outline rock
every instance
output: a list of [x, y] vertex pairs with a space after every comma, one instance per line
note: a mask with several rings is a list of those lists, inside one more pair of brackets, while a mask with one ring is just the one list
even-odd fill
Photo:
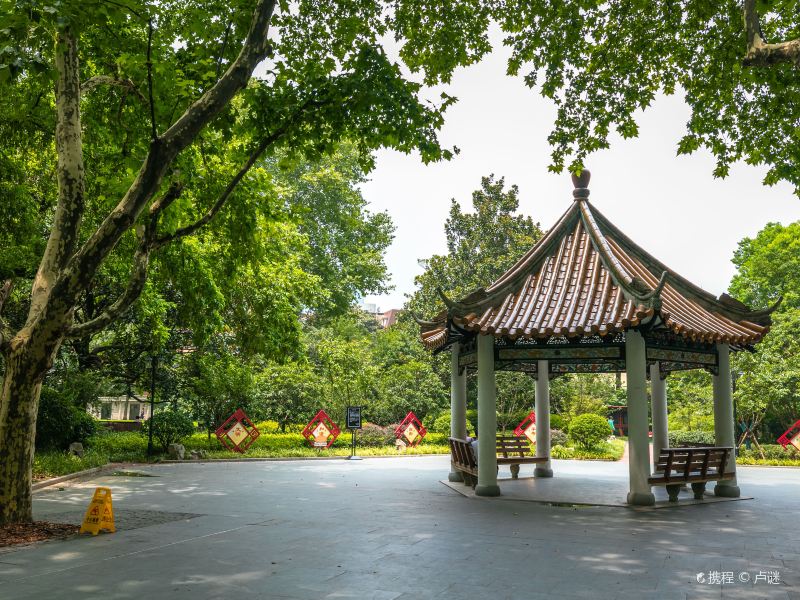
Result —
[[407, 446], [405, 442], [402, 439], [398, 438], [395, 442], [396, 450], [399, 452], [403, 452], [405, 451]]
[[207, 456], [206, 450], [200, 449], [198, 450], [192, 450], [190, 454], [191, 454], [191, 458], [194, 460], [205, 459]]
[[183, 460], [185, 455], [185, 447], [181, 444], [173, 443], [168, 446], [167, 452], [170, 459], [175, 460]]
[[81, 442], [74, 442], [69, 445], [69, 454], [77, 456], [80, 458], [84, 458], [84, 448]]

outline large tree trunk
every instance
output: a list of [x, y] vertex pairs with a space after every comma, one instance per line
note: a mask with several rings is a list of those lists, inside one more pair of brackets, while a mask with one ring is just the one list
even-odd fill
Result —
[[60, 344], [60, 339], [52, 340], [47, 343], [32, 343], [30, 339], [18, 335], [5, 357], [5, 370], [0, 398], [0, 525], [11, 523], [30, 522], [32, 518], [32, 471], [34, 455], [36, 423], [42, 380], [49, 369]]

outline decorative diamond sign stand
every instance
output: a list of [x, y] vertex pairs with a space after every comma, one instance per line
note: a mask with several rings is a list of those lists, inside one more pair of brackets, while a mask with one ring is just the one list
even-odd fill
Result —
[[798, 420], [776, 441], [783, 446], [785, 450], [789, 444], [793, 446], [798, 450], [800, 450], [800, 420]]
[[237, 409], [215, 432], [217, 437], [222, 444], [228, 449], [235, 452], [244, 453], [261, 434], [250, 419], [242, 409]]
[[426, 429], [412, 411], [408, 413], [404, 419], [396, 429], [395, 434], [396, 438], [405, 440], [406, 444], [410, 446], [415, 446], [419, 444], [427, 433]]
[[340, 429], [327, 414], [324, 410], [320, 410], [311, 420], [302, 431], [302, 435], [307, 439], [312, 447], [319, 449], [328, 448], [333, 444], [340, 433]]
[[535, 444], [536, 440], [536, 420], [535, 411], [531, 411], [527, 417], [521, 422], [514, 431], [515, 436], [519, 436], [524, 435], [530, 442]]

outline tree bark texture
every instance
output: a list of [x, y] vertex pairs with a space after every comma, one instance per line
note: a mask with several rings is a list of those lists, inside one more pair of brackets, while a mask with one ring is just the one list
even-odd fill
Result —
[[756, 10], [756, 0], [744, 0], [743, 8], [747, 43], [746, 53], [742, 63], [746, 66], [755, 67], [766, 67], [783, 63], [793, 64], [795, 66], [800, 66], [800, 38], [776, 43], [767, 43], [763, 38], [758, 14]]

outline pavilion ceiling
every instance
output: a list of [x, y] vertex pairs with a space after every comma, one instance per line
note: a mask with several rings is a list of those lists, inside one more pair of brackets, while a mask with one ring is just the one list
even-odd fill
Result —
[[725, 294], [716, 298], [669, 269], [633, 242], [598, 212], [588, 200], [588, 172], [576, 179], [575, 199], [553, 228], [511, 268], [488, 287], [478, 289], [456, 302], [444, 298], [448, 308], [433, 321], [421, 321], [423, 344], [431, 350], [444, 347], [453, 341], [452, 330], [511, 339], [546, 339], [554, 336], [572, 338], [612, 334], [657, 321], [675, 335], [691, 341], [749, 346], [759, 341], [769, 329], [771, 309], [756, 312]]

